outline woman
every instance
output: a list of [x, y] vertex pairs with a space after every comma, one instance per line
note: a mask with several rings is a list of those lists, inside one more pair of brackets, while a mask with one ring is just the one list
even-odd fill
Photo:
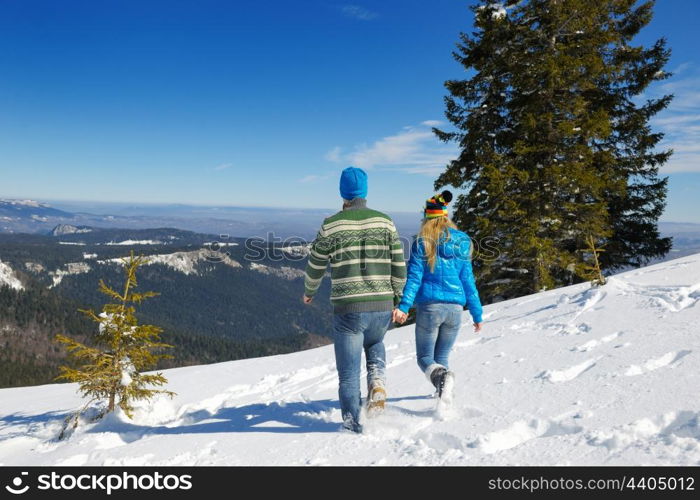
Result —
[[476, 332], [482, 329], [482, 309], [472, 270], [470, 237], [458, 230], [448, 216], [447, 206], [452, 199], [452, 192], [445, 191], [427, 200], [421, 230], [413, 245], [407, 272], [408, 276], [401, 301], [393, 315], [394, 322], [405, 323], [409, 309], [416, 302], [416, 325], [415, 329], [417, 360], [420, 368], [435, 387], [439, 398], [446, 401], [451, 401], [455, 375], [449, 369], [448, 360], [450, 352], [460, 329], [463, 306], [467, 306], [471, 314]]

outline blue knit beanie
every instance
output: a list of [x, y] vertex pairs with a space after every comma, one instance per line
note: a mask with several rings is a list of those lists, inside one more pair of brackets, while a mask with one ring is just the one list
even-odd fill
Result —
[[340, 194], [343, 199], [350, 200], [357, 198], [366, 198], [368, 190], [367, 177], [366, 172], [359, 168], [351, 166], [343, 170], [340, 179]]

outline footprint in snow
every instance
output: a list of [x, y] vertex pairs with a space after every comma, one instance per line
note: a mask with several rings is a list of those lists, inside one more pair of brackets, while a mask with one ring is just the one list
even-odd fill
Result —
[[447, 452], [453, 450], [464, 450], [464, 444], [461, 438], [452, 434], [444, 432], [439, 432], [423, 431], [416, 434], [415, 439], [423, 442], [424, 444], [433, 449], [442, 452]]
[[517, 447], [534, 439], [555, 436], [573, 434], [583, 431], [581, 427], [574, 425], [569, 425], [551, 420], [532, 419], [532, 421], [520, 420], [503, 429], [485, 434], [478, 437], [466, 445], [470, 448], [476, 448], [486, 454], [491, 454]]
[[693, 352], [689, 350], [681, 350], [679, 351], [675, 351], [669, 352], [658, 358], [649, 359], [643, 365], [631, 365], [624, 374], [627, 376], [635, 376], [656, 370], [663, 367], [673, 365], [679, 362], [683, 358]]
[[700, 283], [696, 283], [688, 286], [652, 286], [635, 284], [619, 280], [614, 282], [617, 288], [624, 294], [632, 294], [644, 297], [649, 305], [660, 308], [669, 312], [676, 313], [693, 306], [700, 300]]
[[581, 363], [562, 370], [545, 370], [535, 377], [555, 383], [568, 382], [578, 377], [595, 366], [600, 357], [596, 358], [590, 359]]
[[584, 322], [579, 324], [575, 324], [573, 322], [564, 324], [558, 323], [553, 323], [545, 324], [544, 327], [549, 330], [556, 330], [553, 335], [560, 336], [564, 336], [579, 335], [584, 334], [592, 330], [591, 326]]
[[623, 333], [618, 331], [612, 334], [596, 339], [589, 341], [581, 345], [571, 348], [572, 351], [582, 352], [586, 352], [591, 350], [603, 344], [608, 343], [620, 337]]
[[656, 441], [662, 441], [672, 446], [677, 446], [681, 452], [684, 442], [689, 439], [700, 440], [700, 414], [694, 411], [674, 411], [649, 418], [644, 418], [619, 426], [607, 429], [591, 431], [586, 435], [589, 445], [605, 447], [610, 450], [628, 447], [636, 443], [643, 443], [645, 447]]
[[502, 338], [499, 334], [498, 336], [473, 338], [466, 341], [454, 343], [454, 349], [461, 349], [469, 347], [476, 345], [484, 344]]
[[525, 321], [527, 322], [520, 323], [516, 323], [510, 326], [510, 329], [515, 331], [524, 330], [531, 330], [535, 328], [536, 328], [536, 322], [532, 321]]

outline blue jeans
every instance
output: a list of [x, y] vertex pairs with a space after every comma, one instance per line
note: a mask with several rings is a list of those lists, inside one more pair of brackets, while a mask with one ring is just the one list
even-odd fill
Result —
[[361, 359], [363, 348], [366, 356], [367, 376], [368, 383], [376, 379], [383, 383], [385, 379], [386, 356], [383, 341], [386, 332], [390, 324], [392, 313], [387, 310], [377, 312], [357, 312], [334, 315], [333, 321], [334, 333], [334, 347], [339, 380], [339, 397], [343, 421], [358, 425], [361, 405], [360, 379], [361, 365]]
[[415, 334], [417, 361], [420, 368], [424, 373], [432, 366], [440, 365], [448, 369], [448, 357], [457, 337], [460, 328], [463, 309], [462, 305], [447, 303], [428, 303], [416, 305], [416, 319]]

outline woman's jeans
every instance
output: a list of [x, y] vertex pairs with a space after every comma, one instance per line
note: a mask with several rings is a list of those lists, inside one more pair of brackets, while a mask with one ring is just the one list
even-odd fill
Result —
[[459, 332], [463, 310], [462, 305], [449, 303], [428, 303], [416, 305], [416, 322], [415, 333], [417, 360], [420, 369], [429, 376], [426, 372], [431, 366], [438, 365], [448, 368], [448, 357]]
[[361, 359], [363, 349], [366, 357], [367, 377], [368, 383], [378, 383], [383, 385], [385, 380], [386, 355], [383, 340], [390, 323], [392, 315], [391, 311], [380, 311], [378, 312], [357, 312], [342, 314], [336, 314], [333, 319], [335, 356], [339, 379], [339, 397], [343, 421], [347, 422], [350, 417], [353, 423], [359, 423], [359, 418], [361, 406], [360, 383]]

